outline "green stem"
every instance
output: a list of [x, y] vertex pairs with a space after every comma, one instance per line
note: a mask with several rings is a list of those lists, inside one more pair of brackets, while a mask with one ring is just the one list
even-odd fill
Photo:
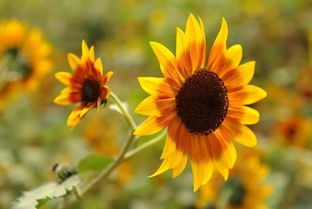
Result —
[[80, 190], [76, 185], [75, 187], [74, 185], [73, 190], [77, 199], [81, 199], [81, 194]]
[[154, 138], [150, 140], [142, 145], [130, 151], [125, 154], [124, 160], [127, 160], [138, 153], [145, 149], [154, 145], [160, 141], [166, 134], [166, 131], [163, 131], [163, 132]]
[[121, 151], [113, 163], [108, 166], [107, 168], [102, 171], [93, 179], [83, 188], [82, 187], [81, 196], [89, 190], [102, 179], [103, 179], [109, 176], [114, 169], [123, 161], [124, 157], [124, 156], [132, 143], [134, 138], [135, 138], [135, 134], [134, 136], [132, 132], [122, 149]]
[[[79, 193], [80, 198], [94, 186], [102, 180], [108, 177], [117, 166], [124, 161], [127, 160], [133, 156], [149, 147], [153, 146], [154, 145], [160, 141], [165, 136], [166, 132], [167, 131], [163, 131], [163, 132], [154, 138], [140, 146], [130, 151], [128, 151], [129, 148], [136, 137], [134, 136], [132, 132], [125, 144], [122, 150], [113, 163], [108, 166], [110, 167], [108, 167], [102, 171], [94, 178], [82, 188], [80, 194]], [[78, 200], [77, 195], [76, 198], [74, 197], [65, 205], [64, 205], [59, 208], [65, 208], [69, 206], [71, 204]]]
[[136, 125], [133, 119], [130, 115], [126, 109], [123, 105], [120, 99], [112, 92], [111, 91], [110, 96], [111, 100], [118, 106], [126, 120], [132, 130], [132, 131], [136, 129]]

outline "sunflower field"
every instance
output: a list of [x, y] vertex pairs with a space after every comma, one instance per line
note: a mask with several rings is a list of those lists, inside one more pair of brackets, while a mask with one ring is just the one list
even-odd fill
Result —
[[227, 209], [312, 209], [312, 0], [236, 0], [149, 0], [56, 0], [52, 1], [36, 0], [0, 0], [0, 209]]

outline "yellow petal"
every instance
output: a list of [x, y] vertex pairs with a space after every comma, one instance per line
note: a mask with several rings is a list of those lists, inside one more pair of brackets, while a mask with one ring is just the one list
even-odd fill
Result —
[[237, 153], [235, 148], [232, 142], [230, 140], [227, 145], [226, 151], [224, 152], [223, 157], [226, 161], [228, 165], [228, 166], [230, 169], [233, 168], [234, 165], [237, 157]]
[[171, 154], [175, 152], [176, 148], [176, 146], [174, 142], [170, 137], [166, 137], [166, 140], [164, 148], [162, 154], [160, 158], [163, 159], [168, 158]]
[[140, 135], [138, 136], [146, 135], [150, 135], [158, 132], [162, 129], [168, 126], [168, 125], [174, 116], [174, 113], [160, 117], [149, 116], [140, 126], [135, 130], [134, 135]]
[[111, 71], [109, 72], [105, 75], [106, 77], [106, 82], [108, 82], [111, 78], [113, 76], [114, 72]]
[[202, 184], [202, 182], [204, 178], [204, 168], [200, 163], [195, 161], [191, 159], [191, 166], [193, 174], [194, 182], [194, 184], [193, 191], [196, 192]]
[[54, 103], [61, 105], [70, 105], [74, 104], [70, 99], [70, 98], [69, 94], [62, 94], [60, 95], [54, 99]]
[[161, 111], [158, 108], [156, 104], [156, 98], [151, 96], [149, 96], [140, 103], [135, 110], [136, 113], [151, 116], [159, 116], [161, 115]]
[[239, 64], [241, 62], [242, 56], [242, 49], [241, 45], [237, 45], [239, 44], [235, 45], [231, 47], [227, 50], [225, 55], [226, 59], [230, 60], [231, 65], [230, 66], [231, 69], [236, 68]]
[[199, 69], [202, 61], [201, 58], [201, 54], [200, 45], [202, 41], [201, 38], [201, 29], [196, 19], [193, 14], [190, 14], [188, 20], [187, 20], [185, 36], [188, 44], [189, 52], [191, 58], [192, 68], [192, 72]]
[[103, 74], [103, 67], [101, 58], [97, 58], [95, 62], [95, 68], [99, 71], [102, 76]]
[[80, 113], [80, 117], [82, 118], [86, 115], [89, 110], [91, 110], [94, 106], [95, 108], [95, 104], [91, 104], [93, 105], [84, 106], [81, 111]]
[[165, 160], [164, 160], [159, 168], [156, 172], [149, 176], [149, 177], [153, 177], [161, 174], [168, 170], [170, 167], [169, 168], [169, 163]]
[[94, 50], [94, 46], [91, 46], [90, 50], [89, 51], [89, 57], [91, 60], [92, 61], [96, 60], [95, 59]]
[[243, 124], [249, 125], [254, 124], [255, 124], [259, 121], [260, 115], [258, 111], [252, 108], [245, 106], [243, 106], [239, 108], [231, 108], [231, 106], [228, 110], [228, 116], [236, 119]]
[[185, 39], [185, 35], [183, 31], [179, 28], [177, 26], [176, 31], [176, 57], [179, 58], [182, 54], [183, 53], [185, 52], [185, 45], [184, 41]]
[[75, 54], [69, 53], [68, 56], [68, 61], [71, 68], [71, 69], [75, 71], [79, 65], [80, 64], [80, 60]]
[[69, 93], [74, 92], [71, 87], [68, 87], [64, 88], [61, 92], [61, 94], [71, 94]]
[[204, 170], [203, 168], [204, 174], [202, 182], [201, 186], [202, 185], [204, 185], [208, 183], [208, 182], [211, 178], [213, 171], [213, 163], [210, 161], [206, 162], [203, 163]]
[[228, 29], [226, 20], [223, 18], [222, 17], [222, 22], [220, 30], [214, 43], [211, 50], [208, 61], [208, 65], [211, 69], [212, 64], [218, 59], [218, 57], [224, 53], [226, 49], [226, 43], [228, 35]]
[[224, 120], [224, 121], [220, 127], [222, 133], [223, 133], [228, 136], [228, 137], [233, 139], [239, 143], [248, 147], [252, 147], [256, 145], [257, 144], [257, 140], [256, 136], [251, 129], [250, 129], [244, 125], [234, 124], [233, 124], [227, 120]]
[[162, 95], [173, 96], [173, 93], [165, 78], [147, 77], [138, 77], [138, 80], [140, 85], [145, 92], [156, 97]]
[[167, 48], [161, 44], [156, 42], [150, 42], [150, 44], [160, 64], [160, 67], [162, 72], [165, 77], [170, 78], [177, 82], [181, 84], [184, 79], [180, 73], [179, 72], [177, 67], [177, 63], [175, 58], [173, 54]]
[[214, 166], [219, 172], [223, 177], [225, 181], [228, 179], [229, 171], [229, 169], [225, 163], [226, 162], [224, 162], [221, 160], [215, 160], [214, 162]]
[[221, 78], [224, 82], [226, 87], [229, 88], [234, 88], [238, 86], [240, 86], [247, 85], [251, 80], [254, 74], [255, 62], [256, 61], [252, 61], [241, 65], [236, 68], [233, 69], [224, 74], [225, 75], [220, 76]]
[[241, 128], [239, 134], [233, 139], [235, 140], [241, 144], [246, 146], [248, 147], [252, 147], [256, 146], [257, 142], [257, 140], [256, 136], [253, 131], [249, 128], [243, 125]]
[[70, 85], [70, 81], [72, 77], [72, 74], [71, 74], [67, 72], [59, 72], [55, 74], [56, 79], [60, 81], [61, 82], [66, 85]]
[[79, 123], [81, 119], [80, 114], [82, 108], [83, 107], [79, 106], [73, 110], [69, 116], [67, 121], [67, 125], [70, 126], [74, 127]]
[[206, 35], [204, 25], [200, 17], [198, 17], [201, 30], [201, 37], [202, 35], [201, 40], [200, 46], [201, 52], [200, 51], [201, 56], [201, 59], [200, 68], [204, 68], [206, 64]]
[[152, 96], [149, 96], [140, 103], [137, 107], [135, 111], [137, 113], [150, 116], [160, 116], [165, 114], [169, 111], [170, 112], [174, 111], [175, 107], [175, 103], [174, 98], [164, 99], [156, 98]]
[[82, 42], [82, 55], [81, 59], [84, 60], [86, 60], [89, 56], [89, 49], [84, 39]]
[[175, 150], [173, 154], [166, 158], [168, 161], [170, 168], [174, 168], [176, 167], [182, 162], [184, 154], [180, 151], [179, 150]]
[[183, 155], [182, 159], [179, 164], [179, 165], [174, 168], [173, 169], [172, 177], [174, 178], [178, 176], [182, 173], [185, 168], [187, 164], [188, 155], [187, 157], [187, 155]]
[[188, 52], [186, 51], [188, 50], [186, 44], [187, 46], [187, 44], [184, 32], [179, 28], [177, 28], [176, 37], [176, 53], [177, 63], [179, 67], [180, 72], [184, 78], [191, 76], [191, 71], [192, 67], [191, 58]]

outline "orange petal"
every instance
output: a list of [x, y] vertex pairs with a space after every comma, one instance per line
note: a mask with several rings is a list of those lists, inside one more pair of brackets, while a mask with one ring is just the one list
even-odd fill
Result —
[[201, 68], [202, 59], [205, 59], [205, 57], [202, 57], [202, 52], [201, 47], [202, 43], [204, 40], [202, 36], [203, 36], [202, 28], [201, 27], [196, 19], [193, 14], [190, 14], [188, 20], [187, 20], [185, 36], [187, 43], [188, 49], [188, 53], [190, 54], [192, 66], [191, 71], [192, 72]]
[[255, 62], [256, 61], [252, 61], [241, 65], [234, 69], [229, 71], [221, 77], [224, 82], [226, 87], [229, 88], [246, 85], [250, 82], [254, 74]]
[[256, 145], [257, 143], [257, 139], [255, 135], [252, 130], [251, 130], [247, 127], [244, 125], [238, 124], [235, 122], [231, 122], [231, 121], [227, 119], [226, 118], [220, 127], [219, 127], [222, 133], [230, 138], [231, 138], [243, 145], [247, 146], [248, 147], [252, 147]]
[[222, 22], [220, 30], [214, 43], [211, 50], [208, 60], [208, 67], [211, 69], [213, 63], [218, 61], [217, 60], [221, 57], [219, 56], [224, 56], [224, 54], [226, 50], [226, 43], [228, 35], [228, 28], [226, 20], [223, 18], [222, 17]]
[[235, 89], [228, 89], [228, 94], [230, 102], [231, 103], [234, 105], [238, 104], [242, 105], [243, 104], [245, 105], [254, 103], [266, 97], [267, 93], [262, 89], [256, 86], [252, 85], [249, 85]]

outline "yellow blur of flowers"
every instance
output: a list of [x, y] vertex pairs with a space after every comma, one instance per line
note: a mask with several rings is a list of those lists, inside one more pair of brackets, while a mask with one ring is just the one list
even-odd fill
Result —
[[99, 109], [101, 104], [105, 104], [109, 96], [110, 88], [106, 84], [110, 79], [114, 72], [109, 72], [105, 75], [103, 75], [103, 67], [102, 62], [100, 57], [95, 60], [94, 53], [94, 45], [89, 49], [85, 41], [82, 41], [82, 55], [80, 59], [75, 55], [71, 53], [68, 54], [68, 58], [69, 64], [73, 71], [73, 74], [66, 72], [59, 72], [55, 74], [56, 78], [61, 82], [69, 87], [64, 88], [59, 96], [55, 98], [54, 103], [61, 105], [71, 105], [77, 103], [81, 104], [73, 110], [69, 116], [67, 121], [67, 125], [70, 126], [75, 127], [88, 112], [90, 110], [93, 108], [97, 108]]
[[213, 45], [208, 60], [206, 56], [206, 40], [204, 26], [200, 18], [196, 18], [191, 14], [187, 20], [185, 32], [177, 27], [176, 46], [176, 56], [164, 46], [155, 42], [150, 43], [160, 65], [164, 78], [140, 77], [139, 82], [141, 86], [150, 96], [141, 102], [136, 109], [137, 113], [149, 116], [135, 131], [135, 135], [147, 135], [156, 133], [163, 129], [168, 128], [166, 143], [161, 158], [163, 162], [160, 167], [152, 176], [159, 175], [169, 169], [173, 169], [173, 177], [178, 176], [185, 168], [189, 156], [194, 178], [194, 191], [209, 181], [214, 170], [218, 171], [227, 180], [229, 169], [233, 167], [236, 159], [236, 151], [231, 139], [249, 147], [255, 146], [257, 142], [255, 134], [245, 125], [256, 124], [259, 120], [259, 112], [247, 106], [260, 100], [266, 96], [266, 92], [257, 86], [248, 84], [252, 78], [254, 73], [255, 61], [240, 64], [242, 57], [242, 47], [236, 44], [228, 49], [226, 45], [228, 34], [227, 22], [223, 19], [220, 31]]
[[201, 188], [196, 205], [198, 209], [203, 209], [209, 206], [212, 208], [241, 209], [263, 209], [267, 208], [266, 201], [272, 192], [272, 186], [264, 182], [269, 172], [269, 168], [264, 164], [260, 162], [259, 155], [257, 152], [244, 152], [238, 159], [238, 161], [234, 168], [230, 170], [230, 176], [228, 181], [224, 182], [220, 176], [214, 175], [209, 183]]
[[[115, 140], [117, 136], [117, 131], [113, 123], [106, 121], [96, 115], [89, 118], [89, 123], [87, 123], [83, 130], [84, 139], [85, 139], [93, 151], [97, 154], [101, 154], [107, 156], [112, 157], [116, 156], [119, 152], [120, 148]], [[116, 180], [118, 184], [122, 185], [126, 183], [131, 180], [134, 174], [133, 172], [134, 168], [132, 163], [130, 161], [126, 161], [121, 164], [117, 169]]]
[[29, 29], [25, 23], [15, 20], [0, 21], [0, 110], [1, 110], [21, 91], [26, 91], [30, 92], [36, 89], [46, 73], [51, 70], [52, 64], [50, 59], [51, 47], [43, 38], [41, 31], [37, 29]]

